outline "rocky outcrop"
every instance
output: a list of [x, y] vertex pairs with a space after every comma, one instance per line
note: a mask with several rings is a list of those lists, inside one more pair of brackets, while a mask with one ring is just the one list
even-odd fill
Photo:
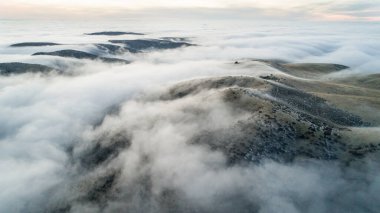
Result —
[[[352, 132], [347, 127], [361, 126], [366, 125], [359, 116], [350, 113], [328, 104], [321, 98], [287, 86], [254, 77], [224, 77], [192, 81], [180, 84], [172, 88], [168, 94], [162, 97], [165, 100], [184, 98], [188, 96], [212, 89], [216, 89], [222, 94], [226, 103], [236, 110], [245, 110], [251, 117], [231, 124], [229, 128], [210, 131], [204, 131], [194, 136], [192, 143], [207, 146], [211, 149], [222, 151], [228, 158], [230, 163], [245, 162], [260, 162], [267, 159], [283, 162], [291, 162], [298, 158], [320, 159], [327, 160], [350, 161], [357, 158], [357, 152], [358, 146], [350, 144], [345, 137]], [[371, 144], [372, 150], [361, 149], [361, 157], [380, 149], [380, 144]]]

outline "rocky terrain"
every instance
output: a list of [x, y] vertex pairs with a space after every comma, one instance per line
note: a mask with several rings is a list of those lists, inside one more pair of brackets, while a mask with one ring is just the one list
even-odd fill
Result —
[[[327, 160], [338, 160], [346, 163], [368, 153], [375, 152], [380, 149], [380, 141], [369, 141], [364, 145], [357, 145], [348, 139], [353, 132], [348, 127], [361, 127], [370, 125], [358, 116], [346, 111], [342, 110], [331, 104], [326, 100], [315, 95], [310, 94], [293, 87], [278, 83], [274, 75], [269, 79], [265, 77], [260, 78], [248, 77], [227, 77], [215, 79], [208, 79], [196, 82], [189, 82], [173, 88], [170, 93], [170, 98], [182, 98], [203, 90], [218, 89], [226, 104], [231, 104], [233, 108], [237, 108], [247, 111], [251, 117], [231, 125], [229, 130], [218, 130], [214, 132], [204, 132], [195, 137], [193, 143], [205, 144], [212, 149], [221, 150], [228, 156], [231, 162], [251, 161], [256, 162], [267, 159], [283, 162], [290, 162], [297, 158], [311, 158]], [[364, 151], [362, 146], [368, 147]]]
[[[329, 162], [344, 168], [359, 164], [368, 156], [378, 155], [380, 148], [379, 132], [372, 132], [370, 137], [364, 129], [376, 125], [380, 121], [379, 117], [370, 118], [342, 103], [338, 104], [332, 101], [338, 96], [342, 96], [349, 101], [354, 101], [360, 96], [365, 96], [378, 103], [380, 99], [380, 90], [374, 90], [369, 93], [364, 85], [358, 85], [359, 81], [355, 81], [354, 85], [319, 80], [326, 74], [349, 68], [343, 65], [331, 64], [294, 64], [267, 60], [262, 62], [280, 71], [270, 75], [230, 76], [189, 80], [172, 86], [156, 98], [147, 97], [136, 101], [143, 106], [159, 106], [164, 103], [169, 109], [179, 103], [181, 113], [185, 114], [177, 124], [187, 129], [186, 123], [192, 124], [195, 120], [197, 127], [195, 132], [183, 142], [189, 146], [203, 147], [211, 152], [221, 152], [226, 158], [225, 166], [231, 168], [244, 165], [257, 165], [269, 161], [285, 164], [291, 164], [301, 161], [314, 161]], [[68, 151], [75, 169], [84, 172], [80, 177], [75, 177], [71, 183], [73, 195], [57, 202], [53, 201], [48, 211], [65, 212], [72, 210], [76, 204], [96, 206], [104, 211], [116, 211], [122, 209], [134, 212], [142, 209], [166, 212], [192, 212], [227, 211], [216, 206], [212, 208], [193, 205], [188, 205], [185, 196], [175, 188], [165, 188], [157, 194], [153, 187], [154, 172], [144, 166], [152, 164], [149, 153], [142, 154], [142, 159], [137, 164], [139, 174], [130, 183], [124, 179], [126, 175], [116, 162], [128, 155], [128, 150], [134, 150], [136, 136], [132, 126], [137, 124], [130, 126], [121, 121], [123, 117], [134, 117], [120, 109], [113, 111], [111, 120], [105, 120], [95, 127], [96, 131], [94, 139], [86, 142], [86, 148], [70, 147]], [[190, 104], [188, 100], [195, 101], [203, 100], [212, 103], [217, 102], [232, 114], [233, 119], [226, 119], [219, 125], [207, 122], [214, 109], [201, 104]], [[253, 209], [258, 209], [257, 204], [241, 198], [238, 204], [234, 200], [234, 205], [226, 207], [228, 212], [238, 205], [241, 212], [249, 212]], [[149, 124], [148, 130], [138, 130], [150, 134], [161, 125], [162, 120], [156, 120]], [[108, 121], [117, 126], [124, 124], [124, 127], [108, 130]], [[116, 207], [110, 204], [121, 202], [121, 200], [133, 200], [133, 204], [128, 202]], [[146, 200], [154, 199], [154, 207], [143, 205]], [[250, 61], [236, 63], [235, 66], [250, 66]], [[158, 114], [171, 120], [170, 114]], [[148, 111], [144, 119], [150, 120]], [[306, 76], [311, 77], [306, 82]], [[76, 186], [80, 189], [79, 195]]]

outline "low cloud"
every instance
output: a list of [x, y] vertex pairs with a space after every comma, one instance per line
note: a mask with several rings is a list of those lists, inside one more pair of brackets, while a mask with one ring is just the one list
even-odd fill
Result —
[[[377, 153], [348, 166], [317, 160], [298, 160], [287, 164], [270, 161], [246, 165], [230, 165], [225, 155], [206, 146], [193, 143], [194, 137], [201, 132], [220, 130], [228, 131], [236, 123], [249, 117], [248, 113], [226, 105], [219, 90], [204, 91], [181, 99], [167, 100], [162, 98], [175, 83], [206, 77], [256, 75], [277, 71], [256, 61], [234, 66], [233, 61], [247, 61], [253, 58], [281, 59], [293, 62], [327, 62], [348, 65], [352, 69], [342, 72], [368, 74], [380, 72], [378, 31], [371, 24], [350, 26], [322, 25], [291, 27], [281, 24], [275, 26], [251, 24], [247, 21], [236, 25], [214, 25], [210, 22], [200, 27], [196, 24], [188, 29], [182, 29], [175, 24], [172, 28], [156, 32], [150, 32], [148, 26], [132, 26], [133, 30], [150, 33], [145, 37], [178, 36], [190, 37], [197, 46], [174, 50], [122, 55], [118, 57], [134, 61], [127, 65], [115, 65], [85, 60], [65, 59], [56, 57], [30, 56], [35, 51], [52, 51], [51, 47], [13, 49], [9, 47], [12, 39], [6, 34], [6, 40], [1, 41], [2, 62], [13, 61], [41, 63], [55, 67], [64, 67], [70, 71], [70, 75], [48, 74], [28, 74], [0, 77], [0, 173], [0, 212], [39, 212], [48, 211], [89, 212], [262, 212], [338, 212], [342, 211], [375, 212], [380, 208], [378, 194], [380, 187]], [[79, 50], [90, 51], [94, 48], [86, 43], [101, 42], [106, 38], [91, 38], [87, 41], [80, 27], [71, 29], [63, 37], [56, 38], [62, 28], [50, 32], [42, 31], [37, 36], [31, 25], [19, 41], [42, 39], [66, 43]], [[101, 156], [90, 161], [85, 160], [87, 155], [99, 152]], [[111, 29], [120, 29], [129, 27], [116, 25]], [[93, 26], [86, 26], [89, 33]], [[13, 33], [21, 31], [15, 27]]]

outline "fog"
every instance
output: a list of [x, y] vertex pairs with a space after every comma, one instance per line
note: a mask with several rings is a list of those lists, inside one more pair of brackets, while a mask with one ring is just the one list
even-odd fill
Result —
[[[0, 77], [0, 212], [217, 212], [376, 212], [380, 207], [380, 176], [378, 156], [373, 154], [350, 166], [343, 166], [336, 162], [317, 160], [297, 160], [291, 163], [281, 163], [269, 160], [256, 164], [230, 164], [223, 153], [193, 142], [194, 137], [203, 132], [218, 130], [228, 131], [239, 121], [248, 119], [250, 115], [223, 102], [223, 93], [216, 89], [206, 90], [178, 99], [165, 99], [169, 89], [177, 83], [199, 78], [229, 76], [257, 76], [278, 71], [259, 62], [247, 62], [248, 65], [233, 65], [234, 61], [248, 61], [252, 59], [280, 59], [292, 62], [312, 62], [335, 63], [351, 66], [348, 70], [341, 71], [340, 76], [380, 73], [380, 45], [378, 24], [354, 23], [350, 24], [326, 23], [302, 23], [292, 26], [288, 23], [251, 23], [247, 21], [222, 23], [214, 22], [189, 22], [186, 28], [178, 23], [136, 23], [132, 20], [94, 24], [46, 21], [43, 27], [30, 21], [13, 21], [1, 20], [3, 29], [0, 33], [0, 62], [13, 62], [38, 63], [65, 70], [66, 74], [25, 74]], [[195, 46], [172, 50], [156, 51], [134, 54], [128, 53], [116, 56], [133, 62], [127, 65], [107, 64], [98, 61], [82, 60], [44, 56], [30, 56], [36, 52], [69, 49], [81, 50], [109, 56], [90, 44], [107, 42], [108, 36], [90, 37], [83, 34], [100, 30], [121, 30], [147, 33], [143, 36], [125, 36], [119, 39], [156, 38], [167, 36], [187, 37]], [[61, 42], [64, 46], [10, 48], [10, 44], [31, 41]], [[100, 159], [96, 152], [104, 147], [107, 159]]]

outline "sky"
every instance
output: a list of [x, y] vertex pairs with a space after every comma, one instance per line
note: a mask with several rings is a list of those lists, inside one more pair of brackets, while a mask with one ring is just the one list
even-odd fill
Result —
[[134, 0], [32, 0], [9, 0], [0, 2], [0, 18], [25, 18], [48, 17], [60, 16], [63, 17], [92, 16], [109, 16], [130, 13], [136, 13], [136, 11], [140, 11], [185, 10], [234, 10], [238, 11], [242, 9], [254, 11], [253, 13], [268, 16], [286, 16], [290, 18], [305, 18], [321, 20], [344, 21], [380, 21], [380, 0], [236, 0], [232, 1], [228, 0]]

